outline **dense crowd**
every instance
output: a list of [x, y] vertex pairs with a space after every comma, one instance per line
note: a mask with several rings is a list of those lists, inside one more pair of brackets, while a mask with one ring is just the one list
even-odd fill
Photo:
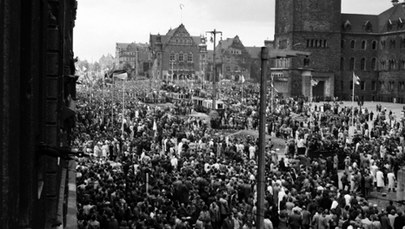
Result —
[[[257, 139], [254, 135], [228, 135], [223, 131], [212, 129], [208, 119], [178, 114], [178, 107], [182, 106], [181, 102], [172, 106], [161, 106], [143, 103], [128, 94], [124, 109], [118, 98], [94, 96], [90, 103], [89, 94], [81, 93], [74, 144], [91, 156], [77, 160], [77, 195], [79, 228], [215, 228], [254, 228], [257, 211], [256, 207]], [[402, 206], [392, 203], [387, 206], [372, 205], [368, 200], [372, 191], [385, 192], [395, 192], [397, 174], [404, 160], [404, 122], [394, 118], [390, 111], [379, 107], [373, 112], [365, 109], [345, 107], [337, 102], [312, 106], [302, 100], [277, 98], [267, 110], [267, 133], [274, 139], [284, 139], [287, 145], [284, 153], [276, 153], [271, 141], [267, 141], [266, 154], [265, 228], [361, 228], [402, 229], [405, 225], [405, 217]], [[246, 98], [242, 104], [238, 104], [239, 90], [221, 89], [224, 101], [229, 101], [221, 121], [223, 125], [234, 127], [234, 117], [241, 117], [241, 128], [250, 130], [258, 128], [257, 86], [245, 87]], [[135, 89], [138, 98], [145, 89], [142, 85]], [[354, 119], [356, 129], [349, 128]], [[345, 172], [339, 176], [338, 170]]]

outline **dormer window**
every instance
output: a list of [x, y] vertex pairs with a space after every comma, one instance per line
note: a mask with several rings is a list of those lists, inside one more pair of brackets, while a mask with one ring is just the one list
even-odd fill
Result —
[[373, 28], [372, 29], [372, 25], [370, 21], [366, 21], [364, 25], [364, 30], [367, 32], [372, 32]]
[[392, 30], [393, 24], [391, 20], [389, 19], [387, 23], [387, 30], [390, 31]]
[[346, 31], [350, 31], [351, 29], [351, 24], [349, 20], [346, 20], [343, 25], [343, 29]]
[[404, 25], [404, 22], [401, 17], [399, 17], [397, 25], [398, 29], [402, 29]]

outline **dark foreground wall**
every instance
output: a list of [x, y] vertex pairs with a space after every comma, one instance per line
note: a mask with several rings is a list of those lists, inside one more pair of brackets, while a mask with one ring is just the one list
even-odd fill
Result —
[[0, 187], [0, 228], [6, 229], [27, 228], [51, 228], [63, 222], [63, 199], [59, 200], [65, 178], [64, 166], [68, 163], [58, 150], [45, 150], [63, 146], [68, 147], [69, 126], [65, 122], [69, 117], [64, 112], [74, 92], [70, 89], [66, 79], [74, 75], [72, 43], [73, 31], [77, 5], [76, 0], [0, 0], [0, 176], [1, 180]]

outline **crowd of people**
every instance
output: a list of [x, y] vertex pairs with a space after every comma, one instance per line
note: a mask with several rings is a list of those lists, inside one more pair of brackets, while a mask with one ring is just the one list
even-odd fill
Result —
[[[128, 92], [124, 108], [119, 100], [111, 96], [93, 96], [79, 91], [78, 114], [73, 145], [87, 153], [91, 157], [79, 158], [77, 164], [77, 195], [79, 228], [121, 228], [165, 228], [242, 229], [255, 228], [257, 194], [256, 185], [258, 141], [256, 135], [228, 135], [224, 131], [211, 128], [209, 119], [177, 114], [178, 108], [182, 106], [181, 102], [172, 106], [162, 106], [142, 103]], [[396, 192], [396, 177], [404, 161], [404, 122], [394, 118], [393, 114], [382, 108], [372, 111], [362, 108], [351, 109], [337, 102], [325, 104], [310, 105], [302, 100], [277, 98], [269, 104], [267, 111], [267, 134], [271, 137], [266, 146], [265, 199], [264, 228], [345, 228], [402, 229], [405, 225], [404, 207], [399, 204], [392, 202], [386, 206], [378, 206], [369, 201], [372, 193]], [[239, 117], [243, 119], [241, 128], [251, 130], [257, 129], [258, 121], [257, 86], [245, 87], [245, 100], [237, 105], [239, 90], [222, 89], [221, 94], [228, 103], [221, 124], [233, 127], [232, 118]], [[286, 143], [285, 152], [277, 154], [270, 139], [283, 139]], [[146, 89], [141, 84], [134, 89], [138, 98]]]

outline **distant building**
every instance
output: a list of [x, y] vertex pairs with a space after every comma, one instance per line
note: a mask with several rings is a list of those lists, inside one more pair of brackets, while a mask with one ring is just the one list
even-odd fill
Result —
[[135, 75], [147, 75], [152, 63], [151, 60], [149, 50], [149, 45], [146, 43], [136, 43], [116, 43], [116, 68], [123, 69], [130, 69], [134, 71]]
[[[311, 89], [314, 97], [339, 97], [340, 99], [351, 100], [353, 85], [353, 72], [361, 78], [360, 85], [355, 87], [355, 94], [358, 99], [391, 102], [395, 101], [405, 103], [405, 3], [393, 0], [393, 6], [378, 15], [342, 14], [341, 9], [341, 0], [315, 0], [307, 1], [285, 0], [276, 0], [276, 21], [274, 47], [278, 49], [291, 49], [311, 52], [309, 67], [313, 70], [311, 75], [302, 68], [305, 57], [281, 60], [277, 60], [276, 67], [280, 70], [273, 72], [276, 77], [275, 81], [281, 84], [283, 94], [289, 96], [308, 96]], [[317, 86], [311, 86], [311, 79], [317, 80]]]
[[203, 37], [190, 35], [182, 23], [180, 26], [174, 29], [170, 29], [165, 35], [150, 35], [150, 50], [153, 61], [152, 73], [154, 77], [161, 79], [171, 80], [188, 79], [201, 77], [206, 66], [207, 51], [205, 38]]
[[243, 75], [245, 79], [250, 79], [250, 75], [251, 57], [249, 53], [245, 47], [242, 43], [238, 36], [233, 37], [235, 38], [228, 38], [224, 40], [219, 41], [216, 50], [220, 60], [221, 66], [221, 71], [223, 78], [228, 79], [239, 81]]

